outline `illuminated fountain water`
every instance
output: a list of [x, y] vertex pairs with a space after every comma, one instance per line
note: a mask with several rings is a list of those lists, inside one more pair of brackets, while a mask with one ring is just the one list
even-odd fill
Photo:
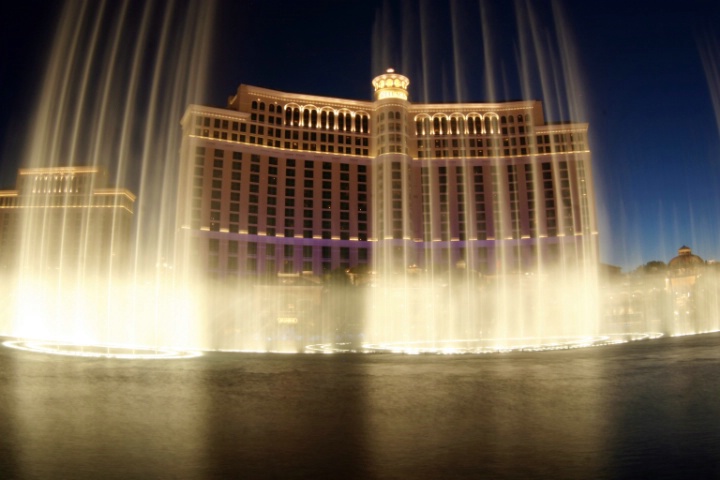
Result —
[[[141, 357], [172, 357], [167, 348], [188, 349], [202, 346], [199, 303], [190, 293], [196, 287], [172, 274], [171, 265], [176, 190], [175, 183], [180, 135], [176, 126], [185, 106], [203, 91], [213, 2], [147, 2], [140, 10], [129, 1], [118, 2], [66, 1], [56, 32], [18, 180], [17, 194], [8, 199], [21, 208], [15, 219], [18, 235], [13, 261], [6, 266], [6, 296], [0, 333], [38, 341], [10, 345], [86, 354], [126, 357], [133, 351]], [[134, 193], [114, 186], [129, 187], [140, 199], [136, 205]], [[79, 344], [101, 347], [72, 347]]]
[[[530, 103], [491, 102], [501, 95], [494, 85], [490, 21], [484, 20], [478, 29], [484, 35], [487, 93], [491, 103], [416, 109], [400, 95], [385, 95], [385, 90], [404, 90], [408, 78], [389, 73], [376, 79], [376, 109], [381, 120], [396, 111], [414, 124], [401, 123], [402, 135], [376, 160], [374, 186], [375, 233], [378, 238], [374, 269], [379, 273], [368, 298], [365, 349], [377, 351], [435, 352], [481, 352], [564, 347], [603, 343], [609, 338], [600, 334], [597, 276], [598, 253], [590, 157], [586, 144], [569, 152], [552, 149], [552, 153], [531, 147], [536, 135], [559, 133], [586, 137], [586, 125], [577, 124], [553, 129], [545, 127], [541, 106]], [[518, 60], [523, 98], [543, 98], [547, 117], [583, 118], [573, 53], [563, 49], [552, 58], [531, 15], [518, 8], [518, 31], [531, 33], [520, 37]], [[436, 34], [425, 17], [430, 14], [421, 8], [417, 38], [398, 41], [382, 28], [378, 29], [378, 66], [394, 57], [386, 46], [420, 44], [423, 55], [410, 54], [401, 60], [403, 71], [421, 71], [414, 93], [426, 104], [433, 77], [424, 64], [413, 70], [413, 58], [423, 58]], [[464, 101], [462, 48], [454, 37], [452, 51], [456, 96]], [[522, 151], [515, 137], [515, 128], [532, 140]], [[452, 12], [452, 34], [460, 31], [461, 12]], [[414, 129], [418, 140], [418, 161], [410, 153], [416, 138], [407, 134]], [[414, 192], [409, 187], [413, 177], [421, 179], [422, 191]], [[555, 225], [543, 207], [550, 203], [558, 218]], [[567, 38], [557, 38], [557, 45], [570, 45]], [[400, 77], [402, 88], [391, 82]], [[543, 189], [549, 181], [554, 191]], [[540, 78], [539, 85], [530, 78]]]
[[[605, 290], [600, 288], [596, 214], [593, 203], [592, 166], [587, 145], [543, 151], [539, 143], [525, 152], [509, 148], [515, 146], [512, 129], [525, 127], [532, 143], [549, 132], [587, 137], [580, 124], [566, 122], [587, 118], [575, 46], [559, 8], [553, 11], [555, 38], [551, 38], [528, 2], [518, 2], [516, 10], [516, 59], [521, 98], [542, 98], [546, 118], [566, 120], [547, 129], [542, 123], [520, 125], [504, 112], [514, 108], [510, 103], [491, 103], [453, 108], [448, 105], [415, 109], [398, 93], [384, 95], [383, 85], [397, 76], [404, 87], [408, 78], [390, 73], [376, 78], [376, 104], [380, 119], [400, 110], [400, 118], [417, 121], [417, 125], [400, 124], [405, 136], [395, 136], [395, 144], [376, 160], [374, 192], [375, 230], [377, 238], [374, 285], [367, 301], [363, 350], [421, 353], [469, 353], [566, 348], [718, 330], [717, 302], [718, 290], [709, 279], [693, 295], [699, 295], [693, 320], [683, 323], [664, 317], [671, 302], [642, 310], [642, 322], [628, 322], [626, 317], [607, 316]], [[427, 103], [429, 90], [438, 73], [428, 68], [426, 55], [436, 43], [444, 44], [428, 9], [423, 7], [398, 39], [383, 23], [377, 30], [375, 68], [398, 63], [418, 81], [414, 96]], [[485, 76], [473, 83], [483, 82], [490, 101], [509, 94], [505, 65], [494, 63], [493, 25], [481, 4], [480, 25], [474, 26], [483, 36]], [[464, 100], [466, 63], [462, 59], [466, 49], [457, 33], [468, 29], [467, 13], [451, 9], [451, 48], [442, 52], [451, 61], [455, 100]], [[485, 119], [500, 110], [501, 125], [469, 125], [471, 115], [483, 112]], [[478, 146], [502, 146], [484, 158], [472, 157], [476, 141]], [[413, 176], [422, 178], [422, 192], [412, 192], [408, 186]], [[552, 227], [544, 207], [553, 206], [558, 222]], [[398, 50], [419, 44], [422, 54]], [[409, 154], [418, 138], [418, 160]], [[658, 295], [667, 300], [673, 294], [665, 287]], [[553, 191], [543, 190], [546, 182], [554, 182]], [[389, 89], [399, 91], [397, 82]], [[407, 135], [414, 128], [417, 136]], [[562, 192], [569, 185], [571, 193]]]
[[[376, 84], [377, 127], [393, 113], [403, 125], [390, 150], [379, 154], [373, 163], [374, 263], [368, 286], [332, 299], [319, 287], [271, 287], [207, 280], [191, 269], [179, 272], [175, 267], [190, 262], [174, 253], [180, 130], [177, 125], [187, 105], [197, 103], [202, 93], [212, 9], [209, 3], [170, 4], [161, 10], [150, 2], [140, 16], [125, 3], [89, 2], [67, 3], [54, 46], [23, 166], [30, 168], [70, 166], [63, 174], [27, 170], [30, 178], [45, 177], [46, 185], [25, 185], [39, 207], [61, 199], [59, 217], [49, 208], [39, 208], [22, 218], [22, 245], [15, 270], [8, 275], [8, 295], [0, 325], [0, 334], [29, 340], [7, 342], [9, 346], [75, 355], [180, 359], [196, 349], [299, 351], [341, 351], [426, 353], [473, 353], [582, 347], [655, 337], [663, 322], [650, 319], [637, 329], [603, 322], [603, 307], [598, 284], [598, 253], [590, 158], [587, 145], [570, 153], [493, 154], [468, 162], [469, 155], [420, 161], [407, 154], [410, 128], [438, 136], [443, 129], [455, 129], [449, 139], [468, 145], [471, 134], [464, 124], [409, 122], [406, 77], [389, 71], [375, 80], [393, 80], [392, 88]], [[518, 67], [522, 98], [542, 98], [546, 118], [585, 119], [573, 45], [557, 14], [555, 48], [551, 48], [530, 9], [518, 9]], [[118, 229], [128, 209], [135, 209], [135, 226], [127, 249], [113, 230], [109, 252], [96, 252], [97, 215], [84, 208], [79, 216], [67, 214], [77, 202], [112, 211], [106, 222]], [[283, 339], [285, 329], [277, 312], [286, 295], [301, 295], [312, 321], [302, 326], [302, 346], [293, 338]], [[513, 207], [520, 191], [530, 203], [544, 206], [549, 199], [559, 206], [557, 231], [530, 230], [529, 225], [547, 224], [538, 207], [520, 219]], [[428, 102], [431, 79], [424, 54], [407, 53], [400, 63], [404, 72], [416, 72], [418, 101]], [[338, 341], [336, 315], [344, 309], [327, 306], [344, 300], [363, 307], [345, 341]], [[504, 89], [489, 72], [484, 79], [489, 102], [477, 107], [493, 113], [508, 107], [496, 101]], [[501, 114], [473, 134], [485, 141], [503, 141]], [[490, 20], [481, 21], [486, 70], [494, 71]], [[378, 37], [376, 43], [384, 47], [417, 42], [423, 53], [433, 32], [421, 29], [416, 42]], [[574, 186], [572, 196], [543, 197], [544, 181], [560, 185], [566, 180]], [[481, 233], [477, 194], [483, 194], [495, 217]], [[437, 219], [449, 212], [475, 220], [435, 231], [425, 225], [445, 225]], [[453, 41], [454, 79], [463, 78], [462, 48]], [[474, 167], [501, 173], [478, 190]], [[135, 206], [130, 193], [111, 195], [108, 186], [127, 186], [138, 192]], [[83, 187], [73, 186], [83, 165], [94, 171]], [[433, 193], [452, 185], [455, 198], [449, 204]], [[378, 69], [390, 64], [387, 52], [377, 56]], [[104, 185], [95, 174], [107, 169], [110, 180]], [[718, 302], [704, 300], [715, 319]], [[455, 100], [466, 100], [459, 80]], [[113, 201], [94, 203], [100, 191]], [[413, 175], [423, 189], [407, 188]], [[412, 68], [415, 57], [422, 60], [421, 68]], [[428, 23], [421, 9], [420, 25]], [[546, 173], [540, 164], [552, 165]]]

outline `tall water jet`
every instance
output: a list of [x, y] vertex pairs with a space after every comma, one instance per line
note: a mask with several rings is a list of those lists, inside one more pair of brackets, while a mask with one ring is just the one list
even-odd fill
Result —
[[[581, 342], [597, 336], [600, 330], [597, 282], [598, 242], [587, 123], [545, 123], [545, 111], [550, 104], [549, 117], [569, 113], [571, 118], [581, 116], [572, 53], [562, 49], [562, 68], [548, 68], [542, 38], [531, 43], [522, 35], [519, 41], [518, 67], [524, 98], [533, 98], [529, 77], [539, 69], [542, 80], [541, 101], [470, 103], [409, 103], [408, 77], [389, 71], [375, 79], [376, 102], [374, 184], [375, 231], [377, 244], [373, 268], [379, 273], [368, 302], [365, 339], [376, 348], [424, 351], [482, 351]], [[456, 98], [464, 96], [463, 46], [457, 35], [461, 21], [457, 9], [451, 9], [452, 55]], [[400, 52], [398, 48], [414, 42], [397, 42], [392, 34], [379, 27], [375, 44], [387, 49], [378, 56], [383, 59], [400, 56], [400, 64], [410, 66], [415, 52]], [[518, 31], [540, 36], [539, 28], [518, 13]], [[419, 90], [426, 92], [438, 76], [429, 77], [424, 56]], [[427, 26], [417, 33], [424, 52], [428, 38], [439, 38]], [[484, 79], [491, 97], [497, 97], [493, 68]], [[485, 41], [491, 25], [483, 11], [481, 29]], [[561, 29], [557, 43], [563, 48], [569, 41]], [[424, 7], [419, 17], [432, 16]], [[539, 65], [531, 67], [530, 59], [536, 59]], [[487, 68], [493, 59], [485, 58]]]
[[176, 125], [184, 107], [203, 93], [213, 2], [148, 2], [139, 6], [128, 0], [120, 2], [67, 1], [62, 10], [31, 127], [15, 191], [6, 192], [3, 202], [8, 216], [12, 215], [14, 248], [5, 257], [17, 260], [5, 263], [10, 295], [9, 310], [0, 323], [1, 334], [31, 338], [109, 345], [192, 346], [200, 339], [200, 320], [184, 291], [190, 287], [185, 280], [171, 276], [167, 259], [172, 257], [177, 168], [180, 133]]
[[[433, 69], [432, 52], [448, 53], [429, 26], [434, 16], [427, 2], [420, 11], [419, 32], [414, 25], [397, 40], [381, 26], [374, 46], [378, 54], [371, 100], [331, 98], [242, 85], [223, 108], [204, 106], [200, 97], [212, 7], [199, 3], [158, 5], [149, 2], [141, 13], [125, 3], [69, 3], [62, 21], [18, 189], [6, 198], [39, 207], [36, 214], [22, 216], [20, 262], [12, 277], [12, 312], [2, 326], [2, 333], [64, 342], [268, 351], [301, 351], [312, 342], [314, 351], [345, 350], [436, 352], [480, 352], [593, 344], [614, 331], [601, 324], [597, 283], [598, 233], [589, 138], [583, 105], [576, 55], [560, 12], [555, 10], [555, 36], [549, 36], [528, 3], [516, 4], [514, 54], [497, 63], [489, 11], [478, 10], [479, 23], [461, 15], [455, 2], [450, 10], [451, 55]], [[96, 209], [107, 213], [109, 251], [95, 253]], [[484, 75], [471, 77], [469, 51], [483, 51]], [[487, 103], [468, 102], [472, 84], [485, 85]], [[134, 211], [136, 224], [123, 254], [124, 221]], [[459, 34], [468, 23], [485, 45], [482, 49]], [[510, 74], [510, 57], [517, 63], [517, 76]], [[398, 70], [386, 70], [399, 55]], [[408, 50], [418, 43], [421, 55]]]

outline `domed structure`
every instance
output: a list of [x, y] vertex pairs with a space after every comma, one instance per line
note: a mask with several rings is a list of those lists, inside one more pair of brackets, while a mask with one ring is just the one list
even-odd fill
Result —
[[668, 275], [672, 287], [693, 286], [695, 282], [706, 262], [700, 257], [693, 254], [690, 248], [686, 246], [682, 246], [678, 251], [678, 256], [674, 257], [668, 264]]
[[690, 248], [686, 246], [683, 246], [678, 249], [678, 256], [674, 257], [668, 264], [668, 268], [671, 270], [675, 270], [691, 268], [704, 265], [705, 263], [701, 257], [693, 254]]

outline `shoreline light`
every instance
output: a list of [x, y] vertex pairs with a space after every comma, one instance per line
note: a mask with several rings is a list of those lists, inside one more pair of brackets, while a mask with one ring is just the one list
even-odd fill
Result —
[[87, 345], [46, 341], [18, 340], [9, 340], [1, 344], [6, 347], [34, 353], [68, 356], [97, 358], [120, 359], [181, 359], [198, 357], [203, 355], [201, 351], [180, 350], [169, 348], [159, 348], [155, 349], [147, 347], [99, 345]]

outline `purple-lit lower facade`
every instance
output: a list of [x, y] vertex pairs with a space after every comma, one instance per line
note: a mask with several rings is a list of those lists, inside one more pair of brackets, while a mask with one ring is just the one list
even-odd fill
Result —
[[182, 120], [183, 135], [177, 226], [177, 264], [194, 266], [214, 277], [249, 277], [282, 273], [311, 273], [315, 275], [360, 265], [426, 269], [459, 265], [483, 273], [534, 271], [541, 264], [597, 261], [597, 231], [587, 124], [545, 124], [541, 101], [450, 104], [415, 104], [408, 101], [408, 78], [390, 70], [374, 79], [374, 102], [285, 93], [241, 84], [225, 108], [190, 105]]

